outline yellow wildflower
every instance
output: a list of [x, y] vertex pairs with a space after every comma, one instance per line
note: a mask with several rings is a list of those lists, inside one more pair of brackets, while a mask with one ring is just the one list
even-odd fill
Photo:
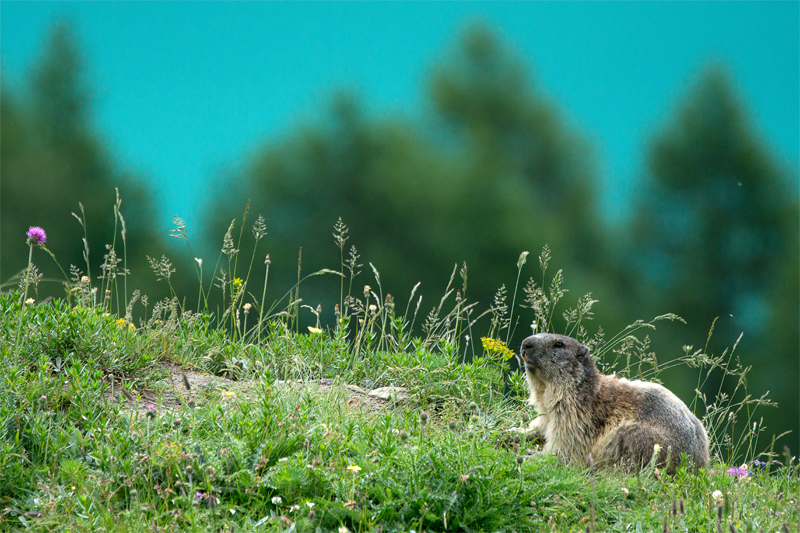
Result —
[[321, 329], [316, 327], [308, 326], [308, 329], [311, 334], [320, 334], [324, 331]]
[[486, 337], [484, 337], [480, 340], [485, 351], [494, 354], [502, 356], [504, 360], [510, 360], [515, 354], [507, 347], [503, 341]]

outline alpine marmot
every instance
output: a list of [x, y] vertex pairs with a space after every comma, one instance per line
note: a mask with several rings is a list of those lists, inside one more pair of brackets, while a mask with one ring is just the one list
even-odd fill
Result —
[[658, 453], [657, 464], [672, 474], [681, 463], [682, 454], [697, 467], [704, 467], [709, 461], [707, 433], [701, 423], [680, 399], [662, 385], [601, 374], [591, 359], [588, 348], [573, 338], [554, 334], [537, 334], [524, 339], [521, 348], [531, 403], [540, 414], [531, 424], [535, 436], [544, 440], [544, 451], [553, 453], [563, 459], [588, 465], [590, 455], [595, 463], [640, 468], [649, 463], [654, 454]]

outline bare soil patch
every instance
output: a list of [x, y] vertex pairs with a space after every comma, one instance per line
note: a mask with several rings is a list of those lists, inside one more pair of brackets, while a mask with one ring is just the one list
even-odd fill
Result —
[[[173, 363], [164, 363], [159, 367], [166, 372], [167, 376], [150, 389], [131, 390], [123, 388], [119, 382], [114, 382], [107, 392], [110, 401], [118, 403], [123, 402], [126, 409], [135, 410], [143, 414], [150, 412], [177, 412], [184, 403], [191, 405], [206, 401], [216, 395], [220, 398], [252, 398], [257, 384], [252, 380], [242, 380], [236, 381], [223, 377], [187, 369]], [[273, 388], [289, 388], [299, 391], [306, 389], [312, 389], [325, 395], [342, 396], [333, 393], [346, 388], [346, 404], [349, 408], [363, 410], [369, 412], [383, 412], [391, 410], [409, 398], [409, 392], [403, 387], [382, 387], [370, 390], [352, 384], [337, 384], [331, 379], [323, 379], [303, 382], [293, 381], [277, 381], [273, 383]]]

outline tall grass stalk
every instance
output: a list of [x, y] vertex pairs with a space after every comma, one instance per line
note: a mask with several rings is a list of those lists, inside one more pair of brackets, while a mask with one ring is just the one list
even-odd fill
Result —
[[[114, 206], [115, 228], [117, 219], [118, 219], [121, 227], [120, 234], [122, 239], [123, 253], [123, 268], [120, 274], [124, 277], [123, 290], [124, 308], [127, 309], [128, 305], [128, 297], [127, 280], [129, 272], [127, 266], [127, 245], [126, 236], [127, 234], [125, 221], [120, 210], [121, 204], [121, 199], [119, 193], [119, 189], [115, 187], [116, 201]], [[116, 278], [116, 276], [114, 277], [117, 307], [117, 314], [120, 314], [119, 302], [119, 291]]]
[[261, 346], [262, 340], [262, 332], [264, 325], [264, 310], [267, 286], [268, 282], [269, 271], [270, 263], [270, 257], [267, 253], [265, 260], [265, 274], [261, 301], [259, 307], [259, 315], [257, 339], [258, 345]]
[[183, 219], [175, 215], [173, 223], [176, 227], [170, 231], [170, 237], [177, 238], [185, 241], [191, 258], [193, 259], [193, 266], [198, 282], [198, 301], [196, 310], [199, 314], [200, 310], [201, 298], [204, 305], [203, 310], [208, 312], [208, 304], [203, 282], [202, 271], [202, 259], [195, 257], [188, 237], [188, 231]]
[[[107, 312], [111, 312], [113, 303], [111, 299], [115, 296], [117, 307], [116, 311], [118, 316], [120, 314], [119, 303], [119, 293], [117, 281], [117, 269], [119, 261], [116, 255], [116, 247], [119, 219], [118, 215], [121, 202], [117, 189], [115, 201], [113, 208], [114, 216], [114, 222], [113, 233], [111, 243], [106, 245], [106, 251], [101, 268], [103, 273], [100, 285], [103, 291], [103, 304]], [[112, 294], [112, 286], [114, 290]]]
[[86, 265], [86, 275], [91, 281], [91, 269], [89, 252], [87, 228], [85, 214], [84, 206], [80, 202], [78, 203], [81, 214], [80, 216], [73, 212], [70, 214], [78, 220], [82, 227], [84, 235], [82, 241], [84, 246], [82, 254]]
[[195, 266], [195, 270], [198, 280], [198, 294], [196, 312], [200, 314], [201, 306], [201, 300], [203, 303], [203, 309], [206, 313], [208, 310], [208, 304], [204, 292], [202, 269], [202, 259], [194, 257]]
[[255, 240], [250, 262], [245, 280], [246, 284], [248, 282], [251, 274], [254, 261], [260, 240], [267, 234], [266, 229], [266, 225], [263, 216], [259, 215], [253, 226], [252, 230]]
[[[239, 250], [241, 249], [242, 241], [244, 233], [243, 233], [249, 212], [251, 200], [249, 198], [246, 204], [240, 228], [240, 232], [237, 245]], [[232, 277], [238, 272], [237, 268], [238, 264], [238, 255], [237, 253], [232, 272]]]
[[25, 271], [23, 284], [24, 286], [23, 295], [20, 304], [18, 315], [17, 327], [15, 337], [15, 345], [14, 350], [15, 358], [17, 358], [21, 352], [20, 336], [24, 310], [27, 303], [28, 288], [29, 286], [32, 262], [32, 256], [34, 244], [30, 236], [28, 240], [29, 248], [29, 257], [27, 266]]
[[301, 278], [302, 256], [302, 247], [300, 247], [298, 252], [297, 271], [297, 283], [295, 287], [295, 292], [291, 309], [292, 313], [291, 318], [293, 320], [295, 333], [299, 333], [299, 309], [300, 299], [299, 295]]
[[505, 342], [508, 344], [509, 340], [515, 329], [515, 326], [513, 322], [514, 310], [516, 307], [516, 298], [518, 291], [522, 268], [527, 261], [528, 251], [523, 251], [520, 255], [517, 264], [517, 275], [514, 289], [512, 297], [512, 302], [509, 319], [509, 327], [507, 330]]
[[121, 234], [123, 246], [123, 258], [124, 286], [123, 291], [124, 301], [124, 305], [127, 310], [128, 306], [128, 289], [127, 280], [129, 271], [127, 265], [127, 255], [126, 224], [121, 212], [117, 212], [121, 225]]
[[334, 231], [333, 236], [336, 244], [340, 251], [340, 265], [341, 269], [340, 288], [340, 295], [339, 308], [343, 310], [344, 308], [344, 275], [345, 263], [343, 250], [346, 242], [349, 238], [347, 235], [349, 229], [343, 222], [341, 217], [339, 217], [337, 222], [334, 226]]

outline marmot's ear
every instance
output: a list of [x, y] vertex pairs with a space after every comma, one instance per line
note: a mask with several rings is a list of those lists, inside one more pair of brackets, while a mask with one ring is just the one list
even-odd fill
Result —
[[589, 353], [589, 349], [584, 345], [580, 345], [577, 352], [577, 358], [582, 358], [586, 357]]

